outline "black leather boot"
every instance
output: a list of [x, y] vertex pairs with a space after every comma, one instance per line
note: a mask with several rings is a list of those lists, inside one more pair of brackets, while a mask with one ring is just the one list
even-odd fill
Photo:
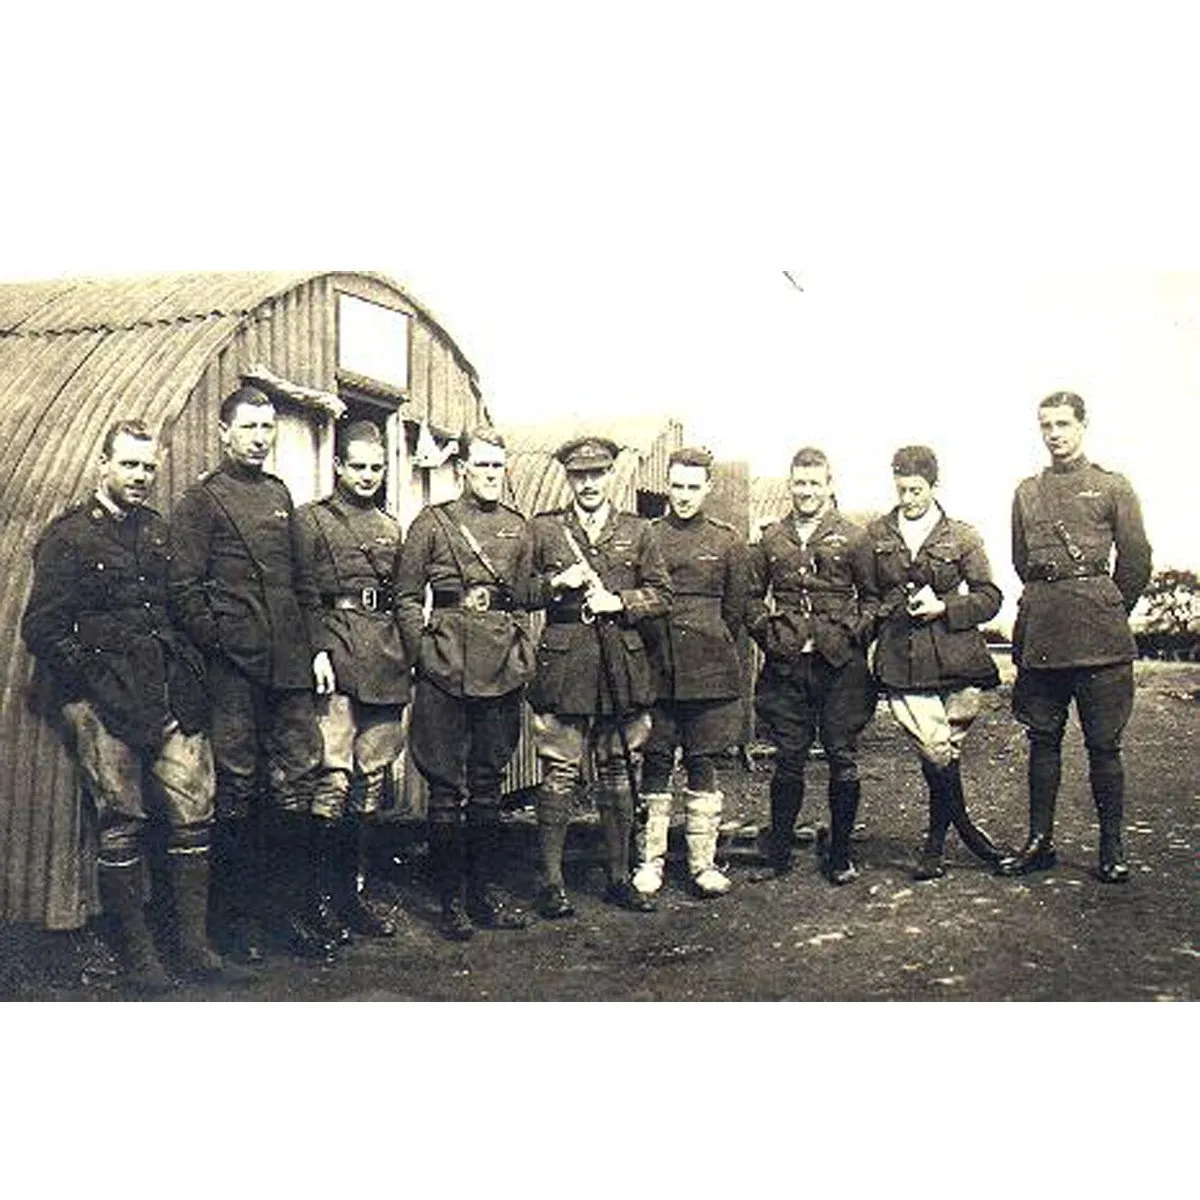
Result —
[[203, 851], [179, 852], [168, 850], [167, 861], [175, 913], [179, 952], [179, 967], [187, 978], [210, 983], [243, 983], [258, 977], [251, 969], [227, 961], [209, 944], [206, 928], [206, 915], [210, 876], [208, 853]]
[[833, 885], [841, 886], [849, 883], [857, 878], [858, 872], [851, 858], [850, 840], [860, 802], [861, 786], [859, 780], [830, 780], [828, 799], [830, 811], [830, 827], [827, 858], [825, 862], [826, 876]]
[[479, 803], [473, 801], [468, 805], [466, 820], [466, 846], [468, 870], [467, 912], [477, 926], [497, 930], [519, 930], [528, 927], [528, 918], [494, 882], [497, 872], [497, 851], [500, 833], [499, 804], [498, 800]]
[[949, 782], [945, 770], [922, 758], [921, 769], [927, 785], [929, 814], [927, 832], [923, 846], [911, 876], [915, 881], [927, 881], [943, 877], [945, 873], [944, 860], [945, 839], [951, 820], [951, 808], [949, 796]]
[[391, 920], [377, 912], [367, 901], [364, 893], [367, 868], [370, 861], [370, 839], [372, 824], [368, 817], [355, 813], [347, 816], [339, 825], [339, 841], [335, 860], [334, 899], [338, 912], [353, 934], [370, 938], [390, 938], [396, 934], [396, 926]]
[[792, 870], [795, 826], [802, 808], [804, 793], [804, 780], [802, 775], [781, 772], [777, 769], [770, 782], [770, 827], [758, 847], [767, 871], [752, 876], [752, 881], [756, 882], [784, 875]]
[[946, 768], [947, 786], [947, 799], [953, 824], [964, 844], [971, 853], [990, 866], [997, 867], [1002, 860], [1012, 854], [1011, 848], [998, 846], [987, 834], [974, 823], [967, 810], [960, 762], [956, 759]]
[[1124, 776], [1118, 750], [1097, 751], [1089, 751], [1091, 786], [1099, 820], [1100, 834], [1097, 877], [1104, 884], [1123, 884], [1129, 882], [1130, 872], [1126, 863], [1122, 839]]
[[1053, 828], [1057, 794], [1061, 775], [1061, 752], [1059, 744], [1031, 737], [1028, 771], [1028, 783], [1030, 802], [1030, 823], [1029, 836], [1024, 846], [1014, 854], [1002, 857], [997, 866], [997, 873], [1002, 876], [1013, 877], [1053, 868], [1057, 863], [1057, 855], [1053, 843]]
[[333, 961], [336, 944], [317, 928], [314, 918], [313, 850], [311, 842], [312, 820], [307, 813], [274, 809], [266, 817], [266, 854], [268, 861], [268, 903], [275, 932], [287, 950], [297, 957], [314, 960]]
[[333, 821], [313, 816], [310, 820], [310, 869], [311, 899], [308, 919], [312, 928], [334, 946], [351, 943], [351, 932], [341, 915], [339, 906], [335, 901], [338, 876], [341, 868], [340, 857], [343, 821]]
[[264, 960], [262, 931], [260, 925], [263, 857], [260, 850], [254, 822], [251, 818], [217, 819], [212, 835], [209, 901], [209, 932], [224, 955], [246, 965], [260, 965]]
[[430, 863], [441, 909], [440, 929], [448, 940], [465, 941], [473, 937], [475, 930], [466, 909], [466, 876], [465, 845], [463, 827], [458, 823], [432, 822], [428, 829]]
[[133, 990], [146, 994], [160, 994], [170, 989], [171, 982], [159, 958], [146, 921], [142, 899], [142, 861], [138, 858], [118, 865], [99, 863], [98, 882], [101, 904], [113, 927], [113, 948], [124, 971], [123, 982]]

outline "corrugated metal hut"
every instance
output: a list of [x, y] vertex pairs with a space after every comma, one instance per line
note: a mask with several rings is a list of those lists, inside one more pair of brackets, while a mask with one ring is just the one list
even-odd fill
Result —
[[[666, 509], [668, 457], [683, 444], [683, 426], [678, 420], [661, 416], [587, 421], [564, 420], [529, 426], [507, 426], [503, 428], [508, 450], [507, 484], [510, 501], [528, 516], [570, 504], [570, 494], [564, 471], [554, 458], [554, 451], [569, 438], [585, 433], [610, 438], [621, 447], [615, 466], [616, 480], [611, 498], [618, 508], [648, 516], [660, 515]], [[534, 752], [529, 710], [525, 709], [521, 741], [506, 774], [504, 789], [507, 794], [531, 787], [540, 781], [540, 768]], [[540, 630], [540, 617], [534, 617], [535, 635]]]
[[0, 559], [7, 564], [0, 596], [0, 919], [31, 921], [61, 929], [78, 927], [89, 913], [93, 890], [79, 850], [85, 831], [74, 771], [55, 734], [28, 710], [25, 695], [32, 667], [18, 632], [31, 581], [31, 553], [42, 528], [55, 514], [90, 491], [103, 432], [116, 417], [139, 416], [161, 431], [166, 455], [154, 503], [168, 513], [184, 487], [219, 458], [216, 412], [220, 399], [248, 376], [272, 391], [279, 407], [280, 432], [272, 469], [285, 478], [299, 503], [331, 486], [334, 415], [374, 417], [387, 431], [390, 461], [388, 507], [407, 525], [423, 504], [451, 492], [454, 470], [436, 453], [419, 453], [487, 416], [475, 370], [439, 321], [398, 284], [378, 274], [310, 272], [282, 274], [222, 273], [0, 285]]

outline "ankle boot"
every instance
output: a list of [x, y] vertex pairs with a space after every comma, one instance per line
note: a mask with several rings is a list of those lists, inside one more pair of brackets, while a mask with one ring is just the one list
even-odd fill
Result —
[[98, 881], [101, 903], [113, 926], [115, 951], [123, 969], [125, 983], [134, 990], [148, 994], [163, 993], [171, 987], [171, 982], [159, 958], [146, 922], [142, 898], [142, 859], [136, 858], [131, 861], [113, 865], [101, 862], [98, 869]]

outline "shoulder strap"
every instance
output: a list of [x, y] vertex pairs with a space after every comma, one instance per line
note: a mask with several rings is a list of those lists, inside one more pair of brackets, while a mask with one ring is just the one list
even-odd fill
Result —
[[454, 534], [456, 530], [475, 556], [501, 588], [507, 589], [511, 586], [494, 565], [479, 542], [463, 522], [454, 522], [442, 505], [430, 508], [434, 518], [442, 527], [446, 534], [451, 552], [464, 584], [466, 583], [466, 571], [456, 548]]
[[202, 481], [202, 485], [234, 530], [246, 551], [248, 556], [260, 573], [265, 574], [265, 567], [254, 552], [249, 540], [220, 495], [216, 484], [219, 477], [214, 473]]
[[1023, 519], [1027, 526], [1036, 523], [1047, 523], [1053, 530], [1073, 562], [1082, 562], [1086, 556], [1071, 535], [1054, 504], [1053, 498], [1041, 487], [1041, 476], [1033, 476], [1017, 491]]

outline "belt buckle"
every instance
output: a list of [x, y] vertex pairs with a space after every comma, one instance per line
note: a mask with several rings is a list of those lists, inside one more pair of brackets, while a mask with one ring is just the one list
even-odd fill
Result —
[[469, 587], [464, 591], [461, 602], [462, 609], [482, 614], [491, 608], [491, 595], [489, 589], [484, 585], [477, 584]]
[[360, 593], [360, 601], [364, 610], [370, 612], [375, 612], [378, 608], [378, 589], [374, 587], [363, 587]]

